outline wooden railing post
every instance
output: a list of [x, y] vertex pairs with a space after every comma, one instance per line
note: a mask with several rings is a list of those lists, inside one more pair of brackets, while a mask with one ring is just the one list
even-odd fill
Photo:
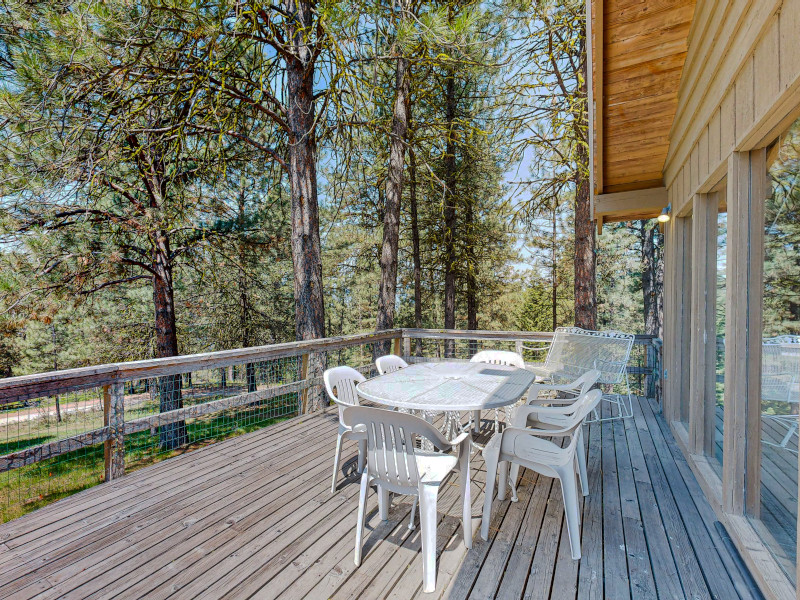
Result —
[[404, 337], [403, 340], [403, 355], [406, 356], [410, 356], [411, 354], [411, 338], [409, 337]]
[[[300, 374], [300, 381], [305, 381], [308, 377], [310, 354], [306, 353], [301, 355]], [[308, 409], [308, 404], [309, 386], [305, 385], [300, 393], [300, 414], [305, 414]]]
[[104, 424], [108, 429], [109, 438], [104, 442], [105, 481], [109, 481], [123, 476], [125, 471], [124, 450], [124, 383], [114, 383], [103, 387], [104, 399], [103, 403], [104, 417]]
[[397, 356], [402, 356], [402, 337], [398, 337], [393, 340], [393, 354]]

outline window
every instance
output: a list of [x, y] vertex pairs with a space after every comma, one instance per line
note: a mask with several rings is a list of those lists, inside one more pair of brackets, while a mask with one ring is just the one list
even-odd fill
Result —
[[[716, 359], [714, 372], [715, 380], [715, 409], [714, 434], [713, 457], [717, 459], [717, 467], [721, 468], [723, 461], [724, 400], [725, 364], [726, 289], [727, 227], [727, 214], [724, 200], [718, 203], [717, 220], [715, 312], [715, 322], [716, 336], [714, 341], [716, 349], [715, 354]], [[720, 192], [720, 196], [724, 196], [724, 192]]]
[[762, 320], [763, 326], [761, 357], [761, 404], [760, 509], [754, 524], [765, 544], [791, 580], [796, 581], [796, 551], [798, 475], [798, 408], [800, 401], [800, 119], [767, 152], [770, 192], [765, 204]]

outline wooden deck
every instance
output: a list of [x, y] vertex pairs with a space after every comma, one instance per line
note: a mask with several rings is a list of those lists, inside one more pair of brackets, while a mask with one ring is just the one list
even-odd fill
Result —
[[[785, 447], [779, 446], [787, 432], [787, 426], [762, 415], [761, 444], [761, 508], [760, 520], [752, 520], [753, 524], [777, 561], [790, 577], [794, 576], [797, 554], [798, 476], [798, 439], [797, 434], [791, 437]], [[723, 438], [723, 408], [718, 406], [716, 412], [715, 457], [721, 461]]]
[[[436, 594], [422, 595], [418, 532], [406, 528], [410, 499], [394, 498], [389, 522], [379, 521], [375, 493], [370, 493], [364, 564], [357, 569], [352, 561], [358, 486], [353, 472], [355, 445], [346, 445], [348, 478], [342, 480], [336, 494], [330, 494], [330, 478], [336, 430], [336, 414], [329, 412], [293, 420], [169, 460], [76, 495], [0, 527], [0, 598], [357, 598], [545, 598], [564, 599], [749, 598], [743, 578], [717, 532], [712, 511], [651, 400], [635, 403], [635, 419], [588, 427], [590, 494], [583, 506], [583, 560], [570, 560], [559, 485], [523, 470], [518, 503], [495, 502], [490, 543], [478, 539], [469, 553], [463, 548], [456, 485], [445, 486], [440, 495], [439, 556]], [[479, 515], [483, 500], [483, 464], [478, 454], [473, 461], [473, 515]]]

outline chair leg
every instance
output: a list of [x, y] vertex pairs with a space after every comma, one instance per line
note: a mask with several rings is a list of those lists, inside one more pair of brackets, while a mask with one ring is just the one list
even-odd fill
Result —
[[358, 454], [357, 465], [359, 473], [363, 473], [365, 467], [367, 447], [367, 439], [360, 439], [358, 442]]
[[368, 473], [364, 472], [362, 476], [359, 499], [359, 505], [357, 518], [356, 539], [354, 562], [356, 566], [360, 566], [362, 558], [363, 535], [366, 504], [369, 487], [369, 480]]
[[571, 463], [561, 468], [557, 469], [561, 485], [564, 503], [565, 514], [572, 558], [575, 560], [581, 559], [580, 526], [580, 518], [575, 473]]
[[414, 496], [408, 527], [408, 529], [413, 531], [415, 528], [414, 520], [418, 502], [418, 497]]
[[581, 491], [583, 496], [588, 496], [589, 492], [586, 457], [583, 438], [583, 430], [582, 426], [579, 426], [577, 434], [579, 439], [576, 450], [576, 455], [581, 486]]
[[517, 502], [518, 500], [516, 483], [519, 477], [519, 473], [520, 465], [515, 463], [511, 463], [508, 484], [511, 489], [512, 494], [511, 499], [512, 502]]
[[378, 483], [377, 487], [379, 507], [379, 514], [382, 521], [387, 521], [389, 517], [389, 505], [390, 507], [389, 490], [379, 484]]
[[423, 563], [423, 591], [427, 593], [435, 591], [436, 583], [436, 539], [437, 517], [437, 500], [438, 490], [437, 486], [423, 484], [419, 486], [422, 555]]
[[798, 428], [798, 423], [794, 422], [789, 428], [786, 434], [780, 443], [780, 447], [786, 448], [793, 435], [797, 432]]
[[488, 542], [489, 532], [489, 527], [491, 516], [491, 507], [493, 499], [498, 463], [499, 455], [492, 456], [492, 455], [485, 456], [486, 472], [485, 494], [481, 526], [481, 537]]
[[498, 477], [497, 499], [501, 501], [505, 500], [506, 496], [506, 489], [508, 486], [508, 461], [502, 461], [498, 463], [497, 471]]
[[342, 443], [342, 434], [341, 431], [338, 435], [337, 440], [335, 454], [333, 473], [332, 484], [331, 489], [331, 493], [335, 493], [336, 484], [340, 458]]
[[466, 548], [472, 549], [472, 516], [471, 499], [469, 451], [465, 450], [459, 458], [459, 475], [461, 487], [462, 509], [462, 522], [464, 530], [464, 542]]

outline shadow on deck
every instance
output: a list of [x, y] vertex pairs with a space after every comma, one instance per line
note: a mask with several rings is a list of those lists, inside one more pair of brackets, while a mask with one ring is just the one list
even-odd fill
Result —
[[[0, 598], [330, 598], [590, 598], [749, 598], [744, 580], [714, 527], [714, 515], [652, 400], [634, 402], [635, 417], [626, 421], [591, 425], [588, 430], [590, 494], [583, 506], [583, 560], [570, 560], [560, 490], [551, 480], [523, 471], [518, 503], [495, 502], [490, 543], [477, 539], [471, 552], [463, 549], [456, 480], [440, 491], [439, 556], [436, 594], [422, 594], [419, 532], [406, 529], [411, 498], [394, 498], [389, 522], [379, 521], [376, 494], [370, 493], [364, 562], [358, 569], [352, 564], [358, 487], [354, 472], [355, 444], [345, 445], [346, 473], [334, 495], [329, 490], [337, 417], [332, 411], [299, 418], [183, 455], [88, 490], [0, 526]], [[479, 454], [473, 458], [474, 527], [482, 506], [485, 471]]]

